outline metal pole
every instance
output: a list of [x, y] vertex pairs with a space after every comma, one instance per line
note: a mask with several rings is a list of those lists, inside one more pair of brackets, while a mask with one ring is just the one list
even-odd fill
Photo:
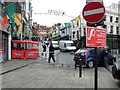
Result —
[[97, 53], [97, 47], [95, 47], [95, 79], [93, 80], [95, 80], [94, 84], [95, 86], [94, 90], [97, 90], [98, 88], [98, 66]]
[[[80, 35], [79, 44], [80, 44], [81, 38], [81, 12], [79, 18], [80, 16], [80, 29], [79, 27], [80, 31]], [[80, 45], [79, 45], [79, 46], [80, 46]]]
[[82, 77], [82, 66], [81, 59], [79, 59], [79, 77]]

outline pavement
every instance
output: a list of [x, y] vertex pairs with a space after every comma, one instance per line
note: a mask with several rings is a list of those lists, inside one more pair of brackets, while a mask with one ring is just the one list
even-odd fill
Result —
[[[35, 60], [27, 60], [13, 59], [15, 60], [8, 61], [4, 63], [3, 62], [2, 69], [3, 67], [2, 73], [3, 71], [2, 78], [2, 84], [3, 90], [7, 90], [3, 88], [94, 88], [94, 69], [95, 68], [91, 69], [84, 68], [82, 74], [82, 78], [79, 77], [79, 69], [74, 69], [74, 68], [72, 65], [71, 67], [63, 66], [55, 64], [55, 66], [54, 66], [51, 61], [51, 64], [48, 64], [46, 60], [41, 61]], [[120, 87], [115, 83], [117, 83], [112, 77], [110, 73], [105, 69], [103, 67], [99, 67], [101, 68], [98, 68], [99, 76], [98, 80], [99, 84], [98, 87], [103, 88], [111, 88], [115, 90], [119, 90], [116, 88]], [[12, 70], [16, 70], [17, 71], [12, 72]], [[7, 72], [11, 71], [10, 73]], [[17, 70], [18, 68], [20, 70]], [[23, 67], [25, 68], [22, 68]]]
[[10, 72], [14, 70], [16, 70], [23, 67], [28, 66], [30, 64], [34, 63], [38, 61], [37, 59], [28, 59], [30, 60], [26, 59], [27, 60], [21, 59], [12, 59], [8, 61], [4, 61], [3, 63], [0, 63], [0, 68], [1, 66], [2, 70], [0, 74], [1, 75], [2, 73], [2, 75], [6, 73]]
[[[70, 67], [64, 66], [58, 64], [58, 66], [56, 63], [55, 67], [51, 64], [50, 66], [47, 62], [47, 61], [40, 58], [36, 59], [11, 59], [10, 61], [6, 61], [0, 64], [0, 65], [2, 68], [2, 70], [0, 74], [4, 76], [2, 76], [3, 80], [3, 88], [24, 88], [29, 87], [34, 88], [38, 87], [36, 88], [93, 88], [94, 86], [94, 69], [84, 69], [82, 74], [82, 78], [79, 78], [78, 69], [76, 70], [75, 71], [74, 66]], [[113, 79], [111, 74], [105, 69], [101, 67], [98, 70], [99, 74], [99, 80], [98, 78], [99, 83], [99, 87], [102, 88], [116, 88], [120, 87], [120, 86], [117, 86], [117, 81]], [[6, 74], [7, 73], [12, 72], [12, 71], [20, 69], [20, 68], [24, 68], [20, 71], [24, 74], [19, 74], [19, 72], [18, 71], [17, 75], [10, 74]], [[22, 81], [20, 77], [23, 75], [28, 77], [23, 77], [25, 78], [24, 80], [25, 84], [23, 86], [23, 79]], [[18, 83], [14, 83], [14, 81], [18, 81]], [[11, 75], [11, 78], [7, 78], [10, 76], [8, 75]], [[40, 80], [44, 80], [42, 79], [46, 80], [44, 82]], [[37, 83], [34, 81], [38, 80]], [[34, 72], [35, 74], [34, 76], [33, 74]], [[36, 86], [37, 84], [39, 86]], [[45, 71], [46, 69], [46, 73]], [[29, 72], [29, 76], [28, 74]], [[47, 76], [47, 80], [46, 78]], [[40, 72], [37, 72], [38, 71]], [[5, 73], [5, 76], [4, 75]], [[32, 78], [31, 76], [32, 75]], [[10, 83], [11, 82], [13, 83]], [[36, 84], [33, 84], [34, 83]]]

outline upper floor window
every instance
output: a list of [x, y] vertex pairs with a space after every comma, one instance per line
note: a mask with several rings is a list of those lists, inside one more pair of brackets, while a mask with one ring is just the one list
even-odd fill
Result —
[[106, 14], [104, 17], [104, 21], [106, 21]]
[[116, 27], [116, 34], [119, 34], [119, 27]]
[[113, 16], [110, 16], [110, 22], [114, 21], [113, 20]]
[[86, 35], [86, 28], [82, 28], [84, 29], [84, 35]]
[[116, 17], [116, 21], [114, 22], [118, 23], [118, 17]]
[[113, 26], [110, 26], [110, 33], [113, 34]]

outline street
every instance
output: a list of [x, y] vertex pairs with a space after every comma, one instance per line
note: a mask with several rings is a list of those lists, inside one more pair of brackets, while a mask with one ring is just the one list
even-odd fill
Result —
[[[83, 77], [79, 78], [79, 69], [74, 69], [74, 62], [72, 58], [74, 54], [72, 54], [68, 52], [59, 52], [59, 50], [55, 52], [57, 53], [56, 57], [57, 63], [56, 61], [55, 66], [52, 61], [51, 59], [51, 64], [48, 64], [46, 59], [44, 60], [40, 60], [40, 59], [35, 63], [29, 65], [20, 69], [10, 72], [6, 74], [2, 75], [2, 84], [3, 88], [94, 88], [94, 68], [91, 69], [87, 68], [83, 68], [82, 71], [82, 76]], [[120, 81], [115, 80], [109, 72], [103, 67], [99, 67], [98, 70], [98, 88], [120, 88]]]

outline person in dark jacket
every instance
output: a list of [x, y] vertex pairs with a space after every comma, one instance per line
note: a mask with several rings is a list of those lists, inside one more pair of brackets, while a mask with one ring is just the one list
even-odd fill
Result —
[[107, 50], [103, 50], [103, 54], [104, 66], [106, 69], [110, 71], [110, 69], [108, 63], [108, 51]]
[[50, 63], [51, 57], [55, 63], [54, 52], [54, 48], [52, 44], [52, 42], [50, 42], [49, 53], [49, 58], [48, 63]]

